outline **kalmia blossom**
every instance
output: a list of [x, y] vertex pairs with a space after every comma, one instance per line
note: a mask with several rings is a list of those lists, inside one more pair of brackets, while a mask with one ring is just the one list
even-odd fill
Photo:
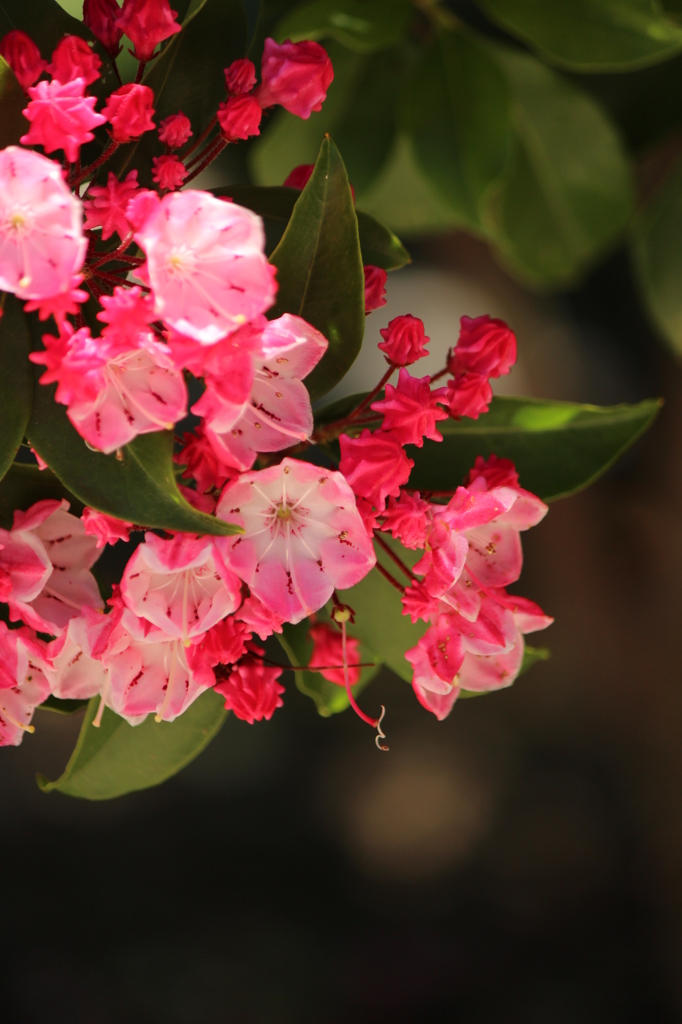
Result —
[[476, 419], [482, 414], [488, 411], [493, 396], [492, 389], [487, 378], [478, 374], [468, 373], [462, 373], [447, 381], [448, 406], [451, 417], [456, 418], [466, 417]]
[[48, 669], [45, 645], [33, 637], [27, 628], [9, 630], [5, 622], [0, 622], [0, 746], [20, 744], [26, 731], [34, 731], [31, 723], [35, 707], [43, 703], [50, 693], [50, 683], [46, 674]]
[[84, 40], [77, 36], [72, 35], [62, 38], [52, 55], [52, 62], [46, 69], [52, 77], [62, 83], [66, 83], [78, 78], [82, 79], [86, 85], [93, 83], [99, 78], [100, 73], [101, 61], [99, 57]]
[[[346, 681], [346, 675], [344, 671], [344, 658], [342, 634], [339, 629], [325, 623], [316, 623], [310, 627], [309, 636], [313, 643], [313, 650], [308, 662], [308, 667], [317, 671], [328, 681], [344, 686]], [[360, 680], [361, 670], [358, 666], [360, 659], [360, 644], [356, 637], [347, 636], [345, 657], [347, 677], [349, 685], [354, 685]]]
[[249, 93], [253, 89], [256, 84], [256, 74], [254, 64], [249, 60], [244, 58], [234, 61], [228, 68], [224, 69], [225, 83], [227, 92], [231, 95], [237, 95]]
[[262, 222], [255, 214], [233, 203], [226, 203], [206, 193], [194, 189], [166, 195], [136, 233], [136, 240], [147, 256], [146, 273], [154, 294], [156, 313], [170, 326], [179, 332], [204, 344], [213, 344], [271, 306], [275, 293], [274, 268], [268, 263], [264, 250], [265, 240]]
[[55, 295], [27, 301], [24, 307], [25, 312], [38, 312], [39, 321], [44, 321], [53, 316], [59, 329], [63, 329], [67, 316], [79, 314], [81, 304], [88, 300], [88, 293], [78, 287], [82, 280], [82, 275], [73, 275], [70, 288]]
[[116, 28], [130, 39], [134, 47], [134, 56], [141, 61], [148, 61], [152, 56], [158, 44], [181, 30], [181, 26], [176, 22], [177, 12], [171, 9], [168, 0], [124, 0], [123, 6], [115, 21]]
[[126, 216], [126, 209], [129, 202], [139, 191], [137, 180], [138, 174], [137, 170], [131, 170], [121, 182], [109, 171], [106, 186], [91, 185], [83, 205], [86, 216], [84, 228], [90, 230], [101, 227], [102, 231], [102, 240], [106, 240], [116, 232], [122, 240], [130, 233], [131, 227]]
[[75, 700], [89, 699], [101, 693], [108, 683], [108, 672], [99, 658], [93, 657], [93, 650], [102, 636], [110, 627], [109, 617], [86, 607], [81, 615], [70, 619], [63, 633], [48, 645], [49, 667], [47, 672], [53, 694], [60, 699]]
[[260, 125], [262, 114], [262, 109], [255, 97], [244, 95], [230, 97], [226, 102], [220, 103], [217, 116], [223, 138], [229, 142], [246, 139], [260, 134]]
[[256, 92], [256, 97], [263, 108], [277, 104], [282, 105], [288, 112], [307, 120], [311, 113], [320, 110], [334, 76], [332, 64], [325, 50], [317, 43], [312, 41], [292, 42], [288, 40], [279, 45], [273, 38], [265, 38], [261, 71], [262, 83]]
[[386, 305], [385, 290], [387, 279], [386, 271], [378, 267], [367, 264], [364, 268], [365, 288], [364, 292], [365, 300], [365, 312], [368, 313], [376, 309]]
[[85, 533], [96, 538], [96, 545], [99, 550], [107, 545], [112, 545], [121, 540], [127, 542], [130, 538], [130, 530], [133, 529], [133, 524], [115, 518], [88, 507], [86, 507], [81, 516], [84, 527]]
[[107, 118], [95, 111], [96, 97], [84, 95], [85, 83], [83, 79], [77, 78], [65, 83], [56, 80], [39, 82], [28, 90], [30, 101], [23, 113], [30, 123], [29, 131], [19, 140], [26, 145], [40, 145], [49, 153], [62, 148], [68, 161], [73, 162], [77, 159], [82, 145], [94, 139], [92, 129], [105, 123]]
[[117, 0], [84, 0], [83, 7], [83, 21], [110, 56], [116, 57], [120, 51], [120, 41], [124, 30], [117, 25], [117, 19], [121, 13]]
[[31, 38], [25, 33], [19, 30], [13, 30], [6, 34], [0, 41], [0, 54], [9, 65], [22, 88], [25, 91], [36, 82], [47, 66], [47, 62], [42, 59], [38, 48]]
[[283, 619], [252, 594], [245, 599], [240, 609], [236, 614], [236, 618], [243, 623], [251, 632], [256, 634], [261, 640], [265, 640], [270, 636], [276, 633], [283, 633]]
[[238, 473], [235, 468], [221, 460], [211, 443], [207, 438], [201, 425], [192, 432], [185, 433], [183, 437], [183, 447], [173, 457], [176, 463], [185, 467], [183, 477], [194, 479], [200, 492], [206, 492], [214, 489], [221, 489], [227, 481]]
[[172, 149], [182, 147], [192, 135], [190, 120], [181, 111], [165, 118], [161, 123], [158, 131], [159, 139], [163, 144]]
[[504, 321], [485, 315], [474, 318], [463, 316], [460, 322], [460, 332], [457, 344], [448, 361], [448, 369], [454, 375], [461, 373], [475, 373], [487, 377], [497, 377], [509, 373], [516, 360], [517, 346], [515, 335]]
[[217, 665], [228, 665], [237, 662], [247, 651], [247, 643], [251, 638], [251, 633], [247, 625], [235, 616], [226, 616], [209, 629], [201, 639], [201, 651], [211, 669]]
[[104, 119], [111, 123], [113, 140], [117, 143], [122, 144], [139, 137], [147, 131], [155, 129], [155, 125], [152, 117], [154, 97], [153, 91], [147, 86], [137, 83], [128, 83], [111, 93], [103, 110]]
[[176, 155], [163, 155], [158, 157], [154, 157], [152, 161], [153, 167], [152, 180], [159, 185], [160, 189], [165, 191], [177, 189], [181, 187], [188, 173], [184, 165]]
[[246, 472], [226, 486], [217, 508], [217, 516], [243, 527], [244, 535], [222, 538], [217, 542], [225, 547], [227, 564], [248, 586], [259, 600], [286, 621], [295, 623], [324, 605], [335, 588], [342, 589], [352, 586], [367, 574], [376, 561], [372, 546], [355, 506], [354, 495], [342, 474], [285, 457], [280, 464], [261, 471]]
[[399, 440], [390, 432], [379, 431], [374, 433], [365, 428], [358, 437], [352, 438], [344, 434], [340, 436], [341, 459], [339, 465], [339, 469], [357, 495], [365, 498], [381, 510], [385, 507], [386, 500], [390, 495], [397, 497], [400, 492], [400, 487], [406, 483], [415, 462], [407, 457]]
[[387, 360], [396, 366], [406, 366], [429, 354], [425, 346], [431, 340], [425, 335], [424, 324], [420, 319], [409, 314], [405, 314], [392, 319], [386, 328], [380, 330], [383, 341], [377, 346], [385, 353]]
[[276, 708], [281, 707], [283, 703], [280, 695], [284, 692], [284, 688], [277, 681], [281, 674], [281, 668], [267, 666], [253, 658], [245, 658], [234, 668], [226, 678], [215, 685], [215, 690], [225, 697], [225, 707], [233, 712], [236, 717], [252, 724], [263, 719], [270, 720]]
[[385, 416], [381, 427], [385, 431], [390, 431], [401, 444], [413, 444], [422, 448], [424, 437], [437, 441], [442, 441], [442, 436], [435, 426], [436, 422], [448, 418], [448, 413], [437, 405], [446, 401], [447, 389], [443, 388], [431, 390], [429, 376], [419, 379], [411, 376], [405, 367], [400, 369], [397, 387], [386, 383], [384, 399], [373, 402], [370, 407]]
[[389, 497], [388, 505], [383, 514], [381, 530], [387, 532], [409, 549], [423, 548], [426, 541], [427, 528], [430, 524], [429, 514], [431, 510], [431, 504], [421, 498], [418, 492], [413, 494], [402, 489], [399, 498]]

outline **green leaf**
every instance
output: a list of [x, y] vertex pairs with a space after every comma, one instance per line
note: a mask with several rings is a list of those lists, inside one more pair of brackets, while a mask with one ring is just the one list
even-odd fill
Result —
[[[296, 202], [301, 194], [299, 190], [279, 186], [265, 187], [242, 185], [235, 185], [211, 189], [215, 196], [229, 196], [238, 204], [258, 213], [265, 221], [267, 229], [271, 228], [279, 241], [290, 219]], [[360, 210], [356, 210], [363, 265], [370, 264], [388, 270], [398, 269], [411, 261], [410, 255], [395, 234], [374, 218]]]
[[82, 710], [89, 705], [89, 700], [63, 699], [58, 698], [51, 694], [39, 707], [39, 710], [44, 710], [64, 715], [69, 715]]
[[277, 268], [278, 289], [276, 305], [270, 315], [276, 317], [286, 312], [299, 315], [321, 331], [329, 343], [325, 356], [305, 381], [312, 398], [316, 398], [330, 390], [347, 372], [360, 351], [364, 332], [364, 278], [356, 215], [343, 161], [334, 143], [327, 137], [323, 143], [312, 175], [297, 201], [290, 221], [280, 242], [270, 260]]
[[4, 301], [0, 322], [0, 479], [5, 475], [14, 460], [25, 434], [31, 411], [33, 395], [33, 374], [28, 359], [31, 338], [21, 304], [13, 295], [2, 295]]
[[314, 163], [324, 134], [332, 136], [343, 155], [350, 179], [362, 206], [362, 194], [376, 178], [390, 154], [395, 134], [395, 100], [405, 70], [405, 53], [400, 49], [387, 50], [369, 58], [351, 52], [334, 43], [327, 46], [334, 68], [335, 76], [321, 110], [304, 120], [282, 110], [272, 116], [260, 139], [250, 149], [249, 162], [255, 182], [264, 185], [280, 185], [295, 166]]
[[48, 58], [64, 34], [76, 35], [92, 41], [92, 36], [82, 21], [68, 13], [57, 0], [31, 0], [28, 4], [23, 0], [1, 0], [0, 5], [0, 38], [12, 30], [19, 29], [27, 33], [39, 48], [43, 57]]
[[21, 137], [28, 130], [29, 124], [22, 112], [27, 103], [27, 98], [7, 62], [0, 56], [0, 149], [18, 144]]
[[418, 165], [442, 201], [446, 203], [463, 223], [474, 229], [480, 228], [481, 211], [490, 189], [504, 171], [511, 152], [510, 95], [505, 77], [491, 57], [487, 47], [478, 37], [467, 32], [442, 31], [423, 51], [408, 77], [402, 106], [401, 125], [409, 135]]
[[527, 645], [525, 645], [524, 656], [520, 671], [520, 675], [525, 673], [538, 662], [550, 660], [551, 654], [549, 648], [537, 648]]
[[54, 783], [39, 774], [37, 783], [44, 792], [58, 791], [67, 795], [92, 800], [104, 800], [157, 785], [176, 774], [199, 754], [217, 734], [227, 715], [222, 698], [212, 690], [204, 692], [176, 721], [156, 723], [152, 714], [140, 725], [133, 727], [109, 709], [105, 709], [100, 728], [93, 727], [92, 722], [97, 712], [100, 698], [96, 697], [90, 701], [76, 746], [63, 774]]
[[[321, 716], [326, 717], [346, 710], [350, 705], [345, 688], [326, 679], [317, 671], [294, 669], [296, 685], [299, 691], [313, 699]], [[313, 645], [309, 638], [309, 621], [306, 619], [295, 625], [284, 623], [282, 634], [278, 634], [278, 638], [292, 665], [297, 666], [307, 665], [312, 654]], [[378, 673], [382, 664], [378, 662], [374, 665], [362, 669], [359, 681], [351, 689], [356, 698]], [[362, 641], [360, 647], [360, 661], [364, 663], [377, 660]], [[322, 611], [319, 616], [324, 622], [329, 618]], [[348, 635], [355, 635], [355, 630], [351, 628]]]
[[402, 39], [409, 25], [411, 10], [410, 0], [314, 0], [290, 11], [276, 26], [274, 36], [280, 43], [288, 39], [294, 42], [309, 39], [317, 40], [331, 37], [348, 48], [360, 53], [370, 53], [392, 46]]
[[483, 220], [487, 232], [497, 245], [505, 264], [532, 285], [554, 287], [568, 284], [626, 229], [634, 204], [631, 168], [615, 129], [597, 104], [570, 81], [528, 56], [496, 46], [489, 49], [507, 78], [512, 96], [512, 116], [516, 145], [508, 170], [492, 194]]
[[65, 408], [54, 400], [55, 385], [45, 386], [38, 383], [36, 375], [33, 410], [26, 432], [29, 443], [40, 455], [64, 486], [83, 503], [105, 513], [140, 526], [202, 534], [222, 535], [240, 532], [238, 528], [196, 510], [183, 498], [176, 484], [172, 461], [173, 435], [171, 431], [157, 432], [139, 436], [117, 454], [106, 455], [88, 448], [67, 417]]
[[440, 443], [425, 440], [423, 450], [411, 447], [407, 450], [415, 462], [409, 485], [423, 491], [451, 489], [464, 479], [479, 454], [486, 458], [492, 454], [513, 460], [519, 474], [521, 486], [549, 501], [568, 496], [585, 488], [601, 476], [650, 427], [662, 404], [656, 400], [646, 400], [634, 405], [603, 407], [530, 398], [500, 397], [493, 398], [489, 412], [478, 419], [446, 420], [438, 425], [445, 439]]
[[682, 354], [682, 289], [680, 285], [682, 278], [682, 164], [678, 164], [674, 171], [643, 210], [635, 225], [633, 240], [633, 256], [640, 288], [653, 319], [663, 336], [678, 355]]
[[488, 15], [508, 31], [533, 47], [544, 57], [562, 67], [581, 72], [607, 72], [631, 70], [664, 61], [682, 50], [682, 28], [666, 15], [657, 0], [544, 0], [477, 0]]

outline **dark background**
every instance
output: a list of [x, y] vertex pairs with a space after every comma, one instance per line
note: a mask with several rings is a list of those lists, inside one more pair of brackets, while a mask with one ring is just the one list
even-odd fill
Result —
[[[37, 731], [19, 749], [0, 750], [0, 905], [2, 909], [0, 1020], [5, 1024], [414, 1024], [434, 1021], [614, 1024], [681, 1020], [682, 877], [680, 641], [682, 378], [639, 312], [625, 256], [617, 253], [575, 293], [542, 300], [528, 296], [502, 274], [479, 245], [456, 235], [418, 248], [414, 255], [497, 290], [516, 308], [521, 352], [535, 394], [609, 403], [662, 393], [668, 402], [655, 428], [611, 474], [582, 495], [554, 504], [547, 519], [524, 538], [526, 561], [521, 589], [557, 618], [543, 638], [554, 655], [504, 692], [458, 703], [448, 721], [439, 723], [420, 707], [405, 683], [383, 676], [362, 698], [369, 711], [385, 702], [390, 754], [377, 753], [371, 731], [350, 713], [323, 721], [292, 684], [272, 721], [251, 727], [232, 718], [210, 748], [184, 772], [160, 788], [97, 805], [38, 792], [35, 770], [54, 778], [64, 767], [80, 721], [37, 711]], [[539, 313], [562, 324], [574, 340], [571, 379], [563, 378], [534, 329]]]

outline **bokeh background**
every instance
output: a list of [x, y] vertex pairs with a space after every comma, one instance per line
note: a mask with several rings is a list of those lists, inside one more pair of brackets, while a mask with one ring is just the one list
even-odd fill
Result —
[[518, 332], [521, 357], [508, 388], [540, 395], [606, 403], [662, 394], [667, 403], [656, 426], [607, 477], [579, 496], [554, 504], [545, 522], [525, 536], [524, 592], [557, 617], [543, 638], [553, 654], [505, 692], [459, 702], [448, 720], [440, 724], [418, 705], [406, 683], [383, 676], [362, 696], [369, 711], [385, 702], [389, 754], [377, 752], [371, 731], [350, 712], [324, 721], [290, 682], [283, 707], [270, 722], [251, 726], [233, 719], [198, 761], [160, 788], [97, 805], [39, 792], [33, 773], [59, 774], [75, 741], [79, 720], [39, 712], [38, 729], [19, 749], [1, 749], [2, 1020], [8, 1024], [360, 1024], [409, 1024], [453, 1019], [480, 1024], [517, 1021], [527, 1024], [677, 1022], [681, 1015], [682, 875], [679, 628], [682, 539], [680, 527], [682, 416], [680, 369], [658, 344], [638, 307], [623, 254], [615, 254], [577, 290], [547, 300], [528, 294], [503, 274], [483, 246], [459, 234], [412, 246], [416, 267], [393, 277], [387, 306], [368, 320], [368, 342], [388, 316], [408, 310], [424, 316], [437, 352], [452, 342], [459, 314], [487, 311], [507, 317]]

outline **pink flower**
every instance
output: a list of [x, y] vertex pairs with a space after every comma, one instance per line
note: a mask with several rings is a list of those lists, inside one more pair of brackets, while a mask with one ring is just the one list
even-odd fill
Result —
[[385, 292], [385, 288], [387, 280], [387, 273], [383, 269], [370, 265], [364, 266], [365, 290], [365, 313], [369, 313], [373, 310], [386, 305]]
[[127, 565], [121, 580], [121, 593], [125, 603], [137, 616], [148, 620], [167, 636], [179, 638], [188, 646], [193, 639], [200, 637], [227, 615], [235, 611], [241, 600], [241, 586], [239, 580], [223, 563], [211, 539], [179, 534], [165, 541], [149, 531], [143, 543], [138, 546]]
[[157, 45], [174, 34], [181, 31], [181, 26], [176, 22], [177, 12], [171, 9], [168, 0], [124, 0], [123, 7], [116, 20], [116, 27], [132, 41], [134, 48], [134, 56], [141, 61], [148, 61], [152, 56]]
[[436, 404], [446, 402], [447, 388], [430, 390], [430, 376], [419, 379], [411, 376], [405, 367], [400, 370], [397, 388], [387, 383], [385, 390], [385, 398], [372, 403], [370, 408], [385, 415], [381, 430], [390, 431], [401, 444], [413, 444], [422, 448], [424, 437], [437, 441], [442, 441], [442, 436], [435, 426], [436, 422], [448, 418], [448, 413]]
[[50, 667], [47, 673], [53, 694], [61, 699], [84, 700], [100, 694], [108, 684], [108, 673], [99, 659], [93, 656], [93, 645], [110, 625], [109, 616], [85, 607], [82, 614], [71, 619], [61, 636], [50, 643], [48, 649]]
[[114, 141], [121, 144], [140, 137], [146, 131], [153, 130], [155, 126], [152, 118], [154, 97], [153, 91], [147, 86], [137, 83], [129, 83], [111, 93], [103, 110], [104, 120], [108, 120], [112, 126], [112, 137]]
[[247, 643], [250, 639], [251, 634], [246, 624], [233, 616], [227, 616], [214, 625], [204, 636], [201, 642], [201, 649], [209, 665], [213, 667], [219, 664], [223, 665], [232, 664], [240, 659], [247, 652]]
[[519, 486], [518, 477], [514, 465], [510, 460], [498, 458], [492, 454], [487, 461], [480, 456], [476, 458], [474, 468], [470, 471], [467, 481], [467, 487], [472, 492], [495, 491], [499, 488], [507, 488], [516, 494], [516, 499], [512, 507], [503, 517], [503, 521], [514, 525], [517, 529], [525, 530], [539, 523], [548, 511], [547, 505], [535, 495]]
[[91, 186], [83, 203], [83, 207], [86, 214], [85, 229], [90, 230], [98, 227], [102, 228], [102, 240], [106, 241], [112, 234], [117, 233], [122, 240], [131, 232], [131, 227], [126, 217], [126, 208], [131, 199], [138, 193], [137, 170], [131, 170], [120, 183], [113, 172], [109, 172], [106, 186]]
[[[344, 686], [343, 652], [342, 635], [340, 631], [323, 622], [310, 626], [309, 635], [313, 643], [313, 650], [308, 662], [308, 667], [319, 672], [328, 681]], [[357, 638], [347, 636], [346, 649], [348, 680], [350, 685], [354, 685], [360, 680], [361, 670], [358, 666], [360, 659], [360, 644]]]
[[94, 36], [112, 57], [116, 57], [120, 51], [120, 40], [124, 32], [116, 24], [116, 20], [120, 14], [120, 9], [116, 0], [84, 0], [83, 9], [83, 20]]
[[0, 54], [9, 65], [23, 90], [27, 91], [40, 76], [47, 66], [47, 62], [42, 59], [38, 48], [31, 38], [20, 30], [13, 30], [6, 34], [0, 41]]
[[223, 137], [229, 142], [246, 139], [251, 136], [256, 136], [260, 134], [259, 128], [262, 115], [262, 108], [254, 97], [246, 95], [231, 96], [226, 102], [220, 103], [217, 116]]
[[75, 275], [72, 280], [72, 287], [68, 290], [46, 298], [30, 300], [24, 305], [25, 313], [37, 311], [41, 322], [52, 316], [61, 330], [65, 322], [66, 317], [70, 315], [77, 315], [80, 311], [80, 305], [90, 297], [87, 292], [77, 287], [82, 281], [82, 275]]
[[6, 292], [12, 292], [21, 299], [44, 299], [72, 289], [74, 277], [82, 266], [87, 247], [81, 224], [81, 203], [72, 194], [63, 177], [59, 165], [37, 153], [12, 145], [0, 152], [0, 288]]
[[256, 721], [270, 720], [276, 708], [281, 707], [283, 703], [280, 695], [284, 692], [284, 688], [277, 681], [283, 669], [263, 665], [261, 661], [251, 658], [244, 658], [232, 671], [226, 680], [221, 681], [215, 685], [215, 690], [225, 697], [225, 707], [230, 710], [240, 719], [252, 724]]
[[164, 155], [152, 158], [153, 168], [152, 179], [163, 191], [179, 189], [187, 176], [187, 172], [184, 165], [176, 155]]
[[187, 467], [181, 475], [185, 478], [195, 479], [199, 492], [205, 492], [222, 488], [226, 482], [236, 474], [234, 467], [225, 463], [220, 459], [213, 446], [207, 438], [201, 426], [197, 426], [194, 433], [186, 432], [183, 437], [184, 447], [172, 457], [175, 463]]
[[429, 515], [431, 511], [431, 506], [429, 502], [421, 499], [418, 492], [411, 494], [406, 491], [401, 491], [399, 499], [389, 498], [388, 507], [385, 512], [381, 530], [389, 532], [406, 547], [413, 550], [419, 548], [423, 548], [426, 542], [427, 530], [430, 524]]
[[311, 176], [314, 169], [314, 164], [297, 165], [289, 174], [283, 182], [283, 186], [301, 190], [305, 187]]
[[254, 87], [256, 83], [256, 77], [255, 68], [252, 62], [247, 59], [238, 59], [231, 64], [228, 68], [224, 69], [225, 82], [227, 91], [230, 95], [238, 95], [250, 92]]
[[454, 376], [464, 373], [479, 374], [485, 377], [498, 377], [508, 373], [516, 360], [517, 346], [515, 335], [504, 321], [485, 315], [476, 318], [462, 317], [460, 323], [460, 332], [457, 344], [448, 362], [448, 369]]
[[275, 633], [283, 633], [283, 623], [281, 618], [254, 596], [250, 595], [243, 603], [235, 617], [242, 621], [249, 631], [258, 635], [261, 640], [265, 640]]
[[393, 318], [387, 327], [379, 331], [385, 341], [379, 343], [378, 347], [385, 353], [388, 361], [397, 366], [406, 366], [429, 354], [425, 346], [430, 340], [425, 334], [423, 321], [409, 314]]
[[458, 375], [447, 382], [448, 398], [448, 406], [451, 417], [458, 419], [465, 416], [476, 420], [481, 414], [487, 412], [493, 396], [491, 387], [487, 378], [478, 374], [465, 372]]
[[135, 342], [140, 334], [148, 333], [148, 326], [154, 319], [152, 299], [137, 286], [127, 288], [116, 286], [112, 295], [103, 294], [99, 299], [103, 309], [96, 318], [107, 325], [102, 332], [107, 339], [115, 342], [119, 345], [126, 347]]
[[254, 359], [255, 371], [251, 393], [244, 403], [236, 403], [223, 398], [209, 386], [202, 397], [192, 408], [192, 412], [205, 418], [204, 429], [207, 437], [221, 460], [240, 469], [250, 469], [258, 452], [283, 450], [298, 441], [306, 440], [313, 431], [313, 417], [309, 394], [300, 378], [307, 376], [325, 353], [328, 343], [321, 333], [301, 318], [287, 313], [267, 324], [262, 333], [262, 353], [258, 360]]
[[264, 252], [265, 239], [261, 218], [234, 203], [225, 203], [207, 193], [195, 190], [167, 194], [134, 237], [148, 257], [146, 269], [154, 295], [156, 313], [178, 332], [205, 344], [213, 344], [271, 306], [275, 293], [274, 268], [269, 265]]
[[52, 63], [46, 68], [50, 75], [61, 83], [66, 83], [78, 78], [82, 79], [87, 86], [98, 79], [101, 60], [88, 45], [86, 41], [77, 36], [71, 35], [63, 37], [52, 54]]
[[297, 622], [326, 603], [335, 588], [344, 589], [354, 585], [368, 573], [376, 561], [372, 545], [356, 508], [352, 491], [342, 475], [301, 461], [285, 458], [280, 464], [261, 471], [246, 472], [225, 487], [217, 509], [218, 516], [242, 526], [245, 532], [241, 536], [221, 538], [218, 543], [225, 546], [227, 563], [248, 585], [252, 593], [285, 621]]
[[170, 115], [161, 122], [158, 132], [160, 141], [165, 145], [172, 149], [181, 147], [187, 142], [192, 135], [190, 120], [181, 111], [176, 114]]
[[262, 61], [262, 83], [255, 94], [262, 108], [279, 103], [289, 112], [304, 119], [308, 119], [312, 112], [320, 110], [334, 76], [332, 64], [325, 50], [317, 43], [312, 41], [276, 43], [271, 37], [265, 39]]
[[486, 460], [481, 456], [477, 456], [474, 465], [467, 478], [465, 486], [469, 487], [478, 479], [482, 477], [485, 482], [485, 489], [502, 486], [518, 488], [518, 476], [514, 464], [509, 460], [492, 455]]
[[69, 162], [75, 161], [83, 144], [95, 138], [91, 129], [105, 123], [106, 118], [93, 110], [97, 98], [84, 96], [85, 82], [81, 79], [75, 79], [64, 84], [58, 81], [42, 81], [27, 90], [31, 100], [22, 113], [31, 123], [28, 133], [22, 136], [20, 141], [25, 145], [41, 145], [48, 153], [62, 148]]
[[257, 315], [249, 322], [214, 344], [205, 345], [170, 330], [168, 338], [176, 367], [188, 369], [195, 377], [203, 377], [207, 386], [223, 400], [240, 405], [248, 400], [254, 381], [256, 362], [263, 357], [263, 333], [269, 323], [263, 315]]
[[134, 528], [132, 524], [97, 511], [86, 506], [81, 516], [84, 527], [85, 533], [96, 538], [97, 549], [101, 549], [107, 545], [112, 545], [121, 540], [128, 542], [130, 538], [130, 530]]
[[46, 674], [48, 667], [44, 644], [36, 640], [26, 628], [10, 630], [4, 622], [0, 622], [0, 663], [1, 667], [0, 682], [0, 746], [19, 745], [25, 733], [35, 731], [31, 723], [35, 707], [43, 703], [50, 694], [50, 685]]
[[408, 615], [414, 624], [420, 619], [428, 622], [433, 617], [437, 615], [439, 607], [439, 599], [430, 595], [423, 584], [415, 580], [405, 591], [401, 600], [403, 608], [402, 615]]
[[340, 470], [356, 494], [369, 500], [380, 510], [384, 508], [389, 495], [396, 497], [400, 494], [400, 487], [407, 482], [415, 462], [407, 457], [399, 441], [390, 433], [381, 431], [373, 433], [366, 429], [355, 439], [343, 434], [339, 438], [341, 453]]
[[[86, 536], [82, 521], [68, 512], [69, 502], [48, 499], [36, 503], [25, 512], [15, 511], [12, 530], [0, 532], [0, 543], [5, 544], [0, 554], [0, 567], [5, 559], [21, 559], [21, 554], [31, 547], [44, 566], [49, 564], [50, 570], [42, 579], [42, 584], [38, 590], [37, 566], [33, 563], [28, 570], [23, 569], [24, 578], [21, 587], [16, 586], [8, 596], [11, 621], [21, 620], [38, 631], [58, 636], [66, 626], [69, 620], [80, 613], [83, 606], [102, 608], [102, 602], [96, 582], [89, 570], [99, 556], [94, 538]], [[19, 545], [19, 557], [15, 546]]]

